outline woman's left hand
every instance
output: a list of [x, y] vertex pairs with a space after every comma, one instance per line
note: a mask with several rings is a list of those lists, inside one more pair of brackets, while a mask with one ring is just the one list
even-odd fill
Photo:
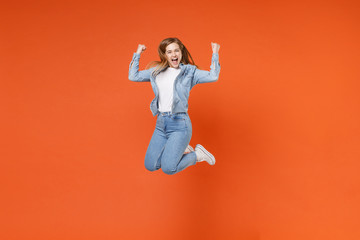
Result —
[[218, 53], [220, 48], [220, 45], [216, 43], [211, 42], [212, 49], [213, 53]]

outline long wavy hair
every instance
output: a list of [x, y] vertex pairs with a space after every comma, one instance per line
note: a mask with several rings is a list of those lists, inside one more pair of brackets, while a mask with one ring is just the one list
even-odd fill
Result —
[[183, 43], [177, 38], [166, 38], [160, 42], [158, 49], [158, 53], [160, 58], [160, 61], [154, 61], [148, 64], [147, 69], [155, 66], [155, 71], [154, 69], [153, 73], [155, 76], [163, 70], [168, 67], [169, 67], [169, 63], [166, 57], [166, 47], [171, 44], [176, 42], [179, 46], [182, 54], [182, 58], [180, 62], [180, 63], [193, 65], [197, 67], [191, 55]]

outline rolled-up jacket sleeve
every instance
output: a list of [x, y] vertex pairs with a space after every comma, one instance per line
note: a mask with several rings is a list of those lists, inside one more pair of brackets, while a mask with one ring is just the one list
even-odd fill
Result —
[[152, 69], [142, 70], [144, 71], [139, 71], [139, 66], [140, 54], [134, 52], [132, 60], [129, 67], [129, 74], [128, 76], [129, 80], [136, 82], [146, 82], [150, 81], [150, 77], [151, 75]]
[[196, 69], [195, 72], [193, 80], [193, 85], [195, 85], [199, 83], [203, 83], [214, 82], [218, 80], [220, 71], [219, 54], [217, 53], [213, 53], [211, 62], [210, 71], [208, 71]]

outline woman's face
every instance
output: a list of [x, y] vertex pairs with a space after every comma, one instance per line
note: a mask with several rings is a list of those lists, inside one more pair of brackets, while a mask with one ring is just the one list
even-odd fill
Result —
[[166, 48], [165, 54], [170, 66], [170, 67], [177, 68], [178, 68], [181, 61], [182, 55], [179, 45], [176, 43], [170, 43]]

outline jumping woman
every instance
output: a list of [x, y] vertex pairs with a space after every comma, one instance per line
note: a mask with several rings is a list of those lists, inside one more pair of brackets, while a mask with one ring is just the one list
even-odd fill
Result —
[[205, 161], [211, 165], [215, 164], [215, 157], [201, 145], [197, 144], [194, 150], [189, 144], [192, 134], [192, 125], [188, 113], [188, 99], [190, 90], [198, 83], [216, 82], [220, 74], [219, 53], [220, 44], [215, 43], [211, 43], [213, 53], [211, 62], [210, 71], [199, 70], [195, 64], [188, 50], [178, 38], [166, 38], [159, 44], [158, 51], [160, 61], [153, 62], [153, 67], [139, 72], [139, 62], [141, 53], [146, 50], [145, 45], [139, 44], [136, 53], [134, 53], [129, 69], [129, 80], [137, 82], [150, 82], [155, 95], [150, 107], [153, 115], [157, 117], [156, 126], [145, 156], [145, 166], [147, 170], [154, 171], [161, 168], [164, 173], [169, 174], [175, 174], [196, 163]]

